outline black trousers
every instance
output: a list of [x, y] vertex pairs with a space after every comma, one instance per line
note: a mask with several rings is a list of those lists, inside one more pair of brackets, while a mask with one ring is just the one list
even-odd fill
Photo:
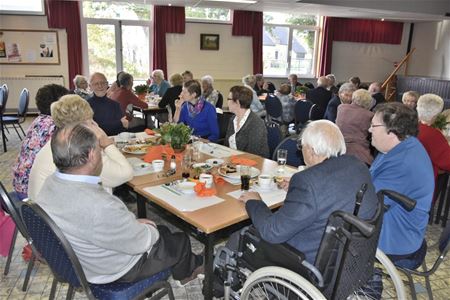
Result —
[[167, 227], [163, 226], [157, 226], [160, 235], [159, 239], [152, 248], [149, 254], [144, 253], [139, 261], [124, 275], [117, 281], [124, 282], [135, 282], [149, 277], [168, 268], [172, 269], [172, 275], [175, 280], [181, 280], [191, 275], [194, 269], [201, 265], [203, 261], [202, 256], [193, 254], [191, 248], [190, 240], [184, 232], [171, 233]]

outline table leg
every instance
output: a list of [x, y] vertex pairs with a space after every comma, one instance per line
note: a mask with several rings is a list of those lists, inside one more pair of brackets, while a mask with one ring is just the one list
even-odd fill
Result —
[[203, 292], [205, 300], [211, 300], [213, 297], [213, 262], [214, 256], [213, 256], [215, 240], [215, 233], [210, 234], [206, 235], [205, 248], [204, 254], [205, 264], [205, 278], [203, 282]]
[[145, 218], [147, 217], [146, 204], [146, 198], [139, 194], [137, 194], [137, 212], [138, 218]]

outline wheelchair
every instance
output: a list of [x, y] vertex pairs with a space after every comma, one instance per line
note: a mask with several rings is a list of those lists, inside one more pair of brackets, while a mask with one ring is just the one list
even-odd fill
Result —
[[406, 299], [403, 283], [396, 268], [385, 254], [377, 248], [384, 213], [383, 196], [387, 195], [392, 199], [400, 203], [411, 200], [400, 194], [390, 191], [383, 190], [378, 193], [378, 207], [371, 220], [363, 220], [357, 217], [360, 205], [367, 186], [363, 185], [356, 195], [356, 202], [353, 214], [342, 211], [337, 211], [331, 214], [325, 229], [314, 264], [306, 262], [304, 254], [287, 244], [270, 244], [262, 239], [254, 227], [247, 227], [240, 232], [238, 249], [234, 251], [224, 246], [218, 248], [214, 261], [214, 272], [217, 279], [223, 283], [223, 293], [224, 299], [364, 299], [380, 299], [383, 288], [383, 281], [381, 277], [387, 276], [388, 284], [392, 284], [395, 293], [394, 298], [401, 299]]

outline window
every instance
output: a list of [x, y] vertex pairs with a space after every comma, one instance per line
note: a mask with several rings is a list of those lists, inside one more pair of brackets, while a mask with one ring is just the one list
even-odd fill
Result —
[[0, 13], [3, 14], [36, 15], [44, 15], [44, 5], [43, 0], [23, 0], [19, 1], [0, 1]]
[[301, 16], [278, 13], [264, 13], [263, 44], [263, 50], [264, 74], [271, 76], [285, 76], [291, 73], [295, 73], [304, 77], [314, 77], [314, 73], [316, 61], [316, 54], [318, 35], [319, 30], [318, 23], [318, 17], [306, 15]]
[[104, 73], [110, 82], [115, 81], [117, 73], [122, 70], [133, 75], [136, 84], [150, 77], [150, 61], [151, 5], [121, 2], [113, 2], [83, 1], [82, 10], [83, 22], [85, 30], [83, 33], [85, 51], [88, 55], [87, 66], [84, 67], [86, 73], [100, 72]]
[[215, 8], [193, 7], [186, 7], [185, 10], [186, 19], [200, 20], [205, 21], [212, 21], [231, 22], [231, 10], [223, 8]]

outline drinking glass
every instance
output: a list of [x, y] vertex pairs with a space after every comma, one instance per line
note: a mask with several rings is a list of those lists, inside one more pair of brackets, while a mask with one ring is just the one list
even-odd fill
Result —
[[288, 153], [286, 149], [280, 149], [278, 150], [277, 151], [277, 161], [279, 168], [278, 166], [278, 171], [279, 173], [283, 173], [284, 171], [287, 159], [287, 153]]
[[189, 150], [183, 157], [182, 164], [182, 176], [184, 179], [188, 179], [190, 176], [190, 172], [192, 161], [192, 157]]
[[250, 188], [250, 177], [251, 179], [250, 172], [250, 167], [248, 166], [241, 165], [239, 170], [240, 174], [241, 182], [241, 190], [248, 191]]

